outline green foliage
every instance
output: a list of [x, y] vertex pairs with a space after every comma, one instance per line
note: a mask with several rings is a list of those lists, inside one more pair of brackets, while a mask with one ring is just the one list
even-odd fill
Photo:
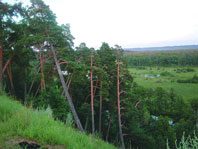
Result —
[[[176, 140], [175, 147], [177, 149], [190, 149], [188, 148], [197, 149], [198, 147], [198, 139], [196, 134], [194, 132], [194, 136], [192, 138], [191, 136], [185, 137], [185, 133], [184, 132], [180, 142], [177, 142]], [[168, 144], [167, 142], [167, 149], [171, 149], [170, 148]]]
[[[131, 67], [142, 66], [194, 66], [198, 65], [198, 60], [197, 62], [198, 54], [197, 50], [187, 50], [185, 51], [175, 51], [149, 52], [136, 52], [138, 53], [129, 54], [125, 56], [128, 62]], [[190, 70], [188, 71], [193, 71], [191, 70]]]
[[[168, 143], [170, 148], [174, 148], [176, 139], [180, 139], [183, 135], [182, 132], [188, 132], [187, 135], [192, 134], [195, 127], [196, 111], [196, 109], [193, 113], [191, 106], [198, 100], [193, 100], [191, 105], [183, 99], [175, 94], [174, 90], [167, 92], [161, 88], [153, 89], [148, 89], [135, 85], [131, 91], [132, 97], [136, 102], [130, 102], [130, 106], [127, 110], [127, 116], [128, 120], [130, 116], [130, 119], [126, 126], [126, 132], [134, 135], [128, 136], [129, 142], [131, 141], [133, 145], [140, 148], [144, 148], [146, 147], [141, 145], [148, 143], [147, 148], [166, 148], [166, 141], [168, 138]], [[144, 143], [140, 142], [144, 140]]]
[[196, 75], [194, 75], [191, 79], [183, 80], [178, 79], [180, 80], [177, 80], [178, 83], [198, 83], [198, 76]]
[[47, 90], [42, 90], [41, 94], [36, 98], [32, 100], [34, 100], [33, 105], [34, 108], [43, 109], [47, 109], [49, 105], [53, 112], [53, 117], [56, 119], [58, 119], [64, 122], [66, 122], [66, 120], [70, 111], [68, 103], [66, 101], [65, 97], [61, 95], [62, 93], [62, 88], [58, 88], [58, 87], [55, 83], [48, 87], [48, 85], [46, 89]]
[[177, 74], [178, 73], [185, 72], [183, 73], [188, 72], [194, 72], [196, 71], [192, 68], [186, 68], [178, 69], [178, 68], [175, 70]]
[[160, 72], [160, 76], [173, 76], [170, 72], [166, 71], [161, 73]]

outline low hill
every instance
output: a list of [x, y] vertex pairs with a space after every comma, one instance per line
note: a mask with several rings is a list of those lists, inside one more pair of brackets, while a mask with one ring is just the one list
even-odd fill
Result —
[[90, 135], [86, 135], [72, 128], [67, 126], [63, 123], [59, 121], [54, 120], [49, 112], [45, 110], [40, 110], [40, 111], [25, 107], [18, 102], [3, 94], [0, 98], [0, 148], [18, 148], [22, 147], [26, 145], [31, 145], [35, 148], [39, 148], [39, 146], [43, 148], [55, 148], [60, 149], [64, 148], [71, 149], [87, 149], [85, 148], [92, 149], [112, 149], [116, 148], [116, 147]]
[[137, 48], [125, 48], [124, 51], [127, 52], [138, 52], [153, 51], [162, 51], [177, 50], [189, 50], [187, 49], [192, 50], [198, 49], [198, 45], [184, 45], [182, 46], [171, 46], [157, 47], [151, 47]]

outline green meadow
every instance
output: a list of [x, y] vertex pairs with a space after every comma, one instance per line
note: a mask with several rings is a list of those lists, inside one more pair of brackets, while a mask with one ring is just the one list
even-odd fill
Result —
[[174, 67], [155, 67], [143, 66], [139, 66], [141, 67], [137, 67], [129, 68], [130, 72], [134, 79], [134, 82], [146, 88], [153, 88], [161, 87], [166, 90], [174, 89], [175, 92], [179, 95], [180, 95], [187, 100], [193, 98], [198, 98], [198, 84], [194, 83], [179, 83], [176, 81], [181, 80], [186, 80], [190, 79], [195, 75], [197, 75], [198, 77], [198, 67], [183, 67], [185, 66], [179, 67], [180, 66]]

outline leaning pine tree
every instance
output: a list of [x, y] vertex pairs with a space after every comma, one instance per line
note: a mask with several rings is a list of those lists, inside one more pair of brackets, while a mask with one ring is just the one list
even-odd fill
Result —
[[73, 115], [76, 122], [76, 124], [78, 128], [81, 132], [84, 132], [84, 130], [82, 126], [79, 118], [76, 111], [70, 96], [68, 90], [68, 89], [65, 83], [61, 69], [56, 56], [52, 43], [50, 44], [51, 48], [51, 51], [53, 55], [53, 56], [57, 69], [62, 85], [66, 96], [71, 110]]

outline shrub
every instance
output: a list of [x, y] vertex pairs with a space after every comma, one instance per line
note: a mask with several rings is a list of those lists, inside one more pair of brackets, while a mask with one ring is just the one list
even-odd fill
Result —
[[[189, 136], [186, 138], [185, 137], [185, 132], [182, 137], [180, 142], [177, 144], [177, 140], [176, 139], [175, 148], [178, 149], [197, 149], [198, 147], [198, 138], [194, 132], [194, 136], [193, 137]], [[167, 140], [167, 149], [171, 149], [170, 148]]]
[[192, 68], [186, 68], [186, 72], [194, 72], [196, 71]]
[[198, 83], [198, 76], [194, 75], [191, 79], [181, 80], [180, 79], [176, 81], [179, 83]]
[[173, 76], [170, 72], [166, 71], [159, 74], [162, 76]]

